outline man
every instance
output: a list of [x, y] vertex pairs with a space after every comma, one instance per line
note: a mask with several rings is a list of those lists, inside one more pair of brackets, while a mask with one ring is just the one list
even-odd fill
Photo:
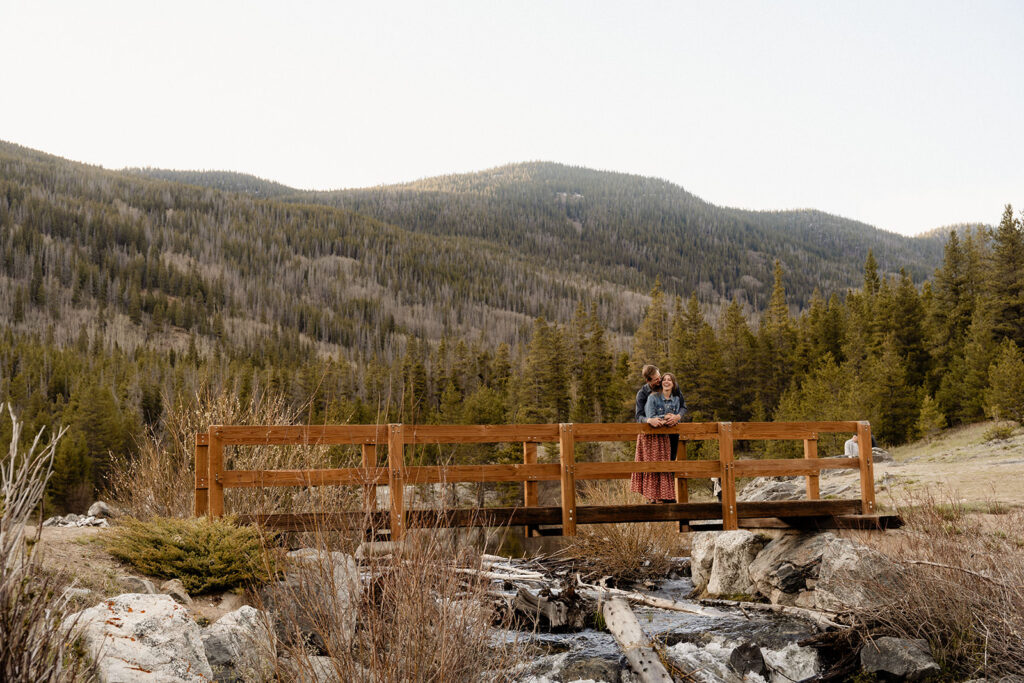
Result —
[[[635, 408], [635, 421], [642, 423], [646, 423], [653, 427], [672, 426], [678, 424], [679, 418], [675, 416], [670, 416], [663, 418], [646, 418], [646, 408], [647, 398], [654, 392], [661, 390], [661, 374], [659, 369], [652, 365], [648, 364], [643, 366], [641, 373], [645, 381], [637, 392]], [[679, 438], [677, 434], [670, 434], [671, 460], [676, 460]], [[681, 398], [682, 410], [682, 415], [686, 414], [685, 400]]]

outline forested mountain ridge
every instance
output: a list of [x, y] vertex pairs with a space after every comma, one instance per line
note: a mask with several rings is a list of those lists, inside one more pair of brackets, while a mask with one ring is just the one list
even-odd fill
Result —
[[[672, 183], [658, 179], [541, 162], [508, 165], [476, 173], [436, 177], [392, 186], [324, 192], [296, 192], [275, 195], [285, 201], [325, 203], [346, 208], [412, 231], [446, 237], [459, 236], [477, 238], [493, 245], [509, 247], [546, 267], [603, 279], [634, 290], [645, 291], [656, 276], [671, 295], [696, 291], [705, 303], [725, 303], [735, 297], [756, 311], [767, 306], [774, 259], [782, 261], [792, 304], [806, 307], [815, 288], [827, 293], [857, 286], [867, 251], [873, 250], [883, 272], [894, 273], [903, 267], [917, 281], [929, 276], [940, 261], [945, 234], [911, 239], [855, 221], [813, 210], [751, 211], [714, 206]], [[214, 185], [218, 177], [198, 175], [189, 181]]]

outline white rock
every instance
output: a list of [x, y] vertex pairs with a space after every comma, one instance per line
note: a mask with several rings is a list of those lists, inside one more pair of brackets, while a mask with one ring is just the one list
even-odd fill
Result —
[[96, 664], [100, 681], [104, 683], [128, 683], [143, 682], [164, 683], [210, 681], [213, 677], [202, 643], [200, 630], [185, 609], [166, 595], [124, 594], [105, 601], [72, 617], [70, 622], [76, 624], [76, 632], [82, 635], [86, 650]]
[[341, 552], [323, 553], [315, 549], [305, 548], [288, 553], [288, 557], [296, 566], [288, 573], [285, 583], [293, 590], [305, 591], [307, 597], [318, 597], [323, 609], [334, 615], [332, 624], [340, 629], [338, 636], [345, 640], [350, 640], [355, 630], [358, 609], [357, 604], [361, 598], [362, 585], [358, 564], [352, 556]]
[[757, 589], [749, 577], [749, 566], [764, 546], [764, 539], [746, 530], [721, 531], [715, 542], [714, 559], [706, 590], [709, 595], [723, 596], [754, 595]]
[[194, 603], [181, 581], [177, 579], [170, 579], [161, 584], [159, 592], [170, 596], [177, 602], [188, 607]]
[[112, 510], [108, 504], [102, 501], [95, 501], [90, 507], [87, 512], [87, 515], [96, 518], [110, 518], [114, 516]]
[[249, 606], [244, 606], [237, 610], [226, 614], [204, 631], [201, 637], [207, 659], [218, 681], [251, 680], [265, 680], [276, 654], [275, 638], [263, 613]]
[[900, 580], [900, 572], [896, 565], [882, 554], [865, 546], [856, 545], [848, 539], [831, 538], [822, 555], [815, 591], [816, 608], [824, 610], [839, 612], [849, 610], [858, 611], [884, 607], [888, 601], [887, 595], [897, 590]]
[[695, 588], [699, 591], [703, 591], [707, 586], [713, 564], [715, 543], [717, 532], [697, 532], [692, 535], [691, 548], [691, 578]]

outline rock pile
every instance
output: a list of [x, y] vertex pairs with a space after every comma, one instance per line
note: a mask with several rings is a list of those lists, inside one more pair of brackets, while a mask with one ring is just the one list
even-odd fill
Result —
[[107, 527], [109, 525], [106, 519], [88, 515], [78, 515], [70, 512], [67, 516], [54, 516], [47, 519], [43, 522], [43, 527]]

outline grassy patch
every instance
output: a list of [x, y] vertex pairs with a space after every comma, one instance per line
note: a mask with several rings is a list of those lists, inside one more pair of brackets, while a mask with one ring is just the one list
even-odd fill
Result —
[[267, 581], [272, 573], [272, 556], [265, 551], [265, 539], [257, 528], [236, 525], [231, 519], [196, 518], [192, 519], [158, 518], [145, 522], [128, 518], [105, 535], [103, 543], [108, 552], [143, 574], [168, 579], [179, 579], [190, 594], [215, 592]]

